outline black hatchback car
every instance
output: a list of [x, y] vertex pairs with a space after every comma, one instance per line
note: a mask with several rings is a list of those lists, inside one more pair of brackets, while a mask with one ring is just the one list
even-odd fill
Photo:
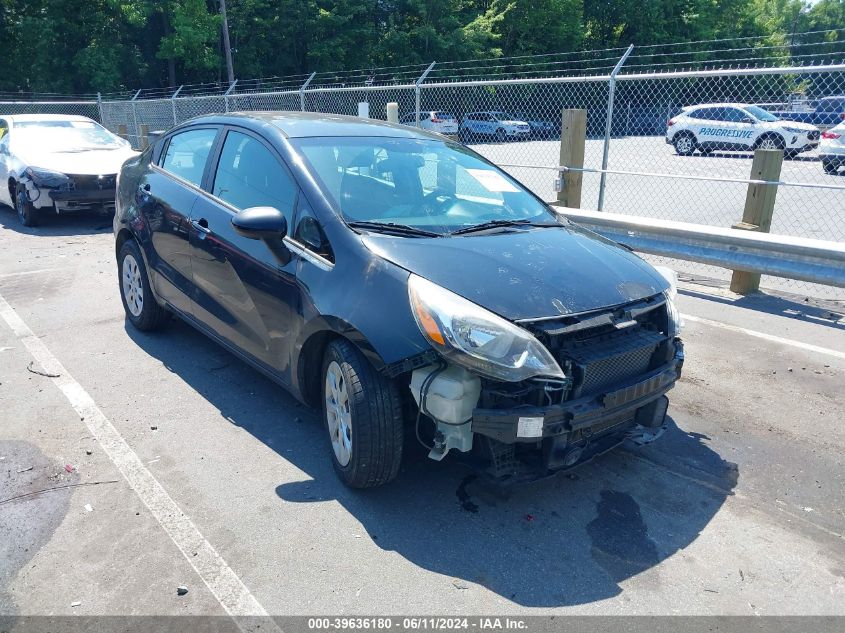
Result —
[[120, 291], [128, 320], [142, 331], [160, 328], [174, 313], [292, 392], [300, 400], [322, 410], [336, 473], [351, 487], [369, 487], [391, 481], [398, 473], [406, 437], [416, 436], [436, 461], [455, 450], [499, 482], [539, 478], [581, 463], [629, 438], [641, 443], [657, 438], [664, 427], [668, 391], [679, 377], [683, 360], [671, 274], [660, 272], [624, 248], [568, 222], [510, 176], [463, 145], [418, 129], [342, 116], [301, 113], [250, 113], [203, 116], [172, 129], [142, 154], [125, 162], [119, 177], [114, 227]]

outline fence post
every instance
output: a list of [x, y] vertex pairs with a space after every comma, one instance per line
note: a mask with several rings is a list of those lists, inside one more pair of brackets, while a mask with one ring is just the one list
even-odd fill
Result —
[[[565, 167], [583, 168], [584, 163], [587, 111], [582, 109], [563, 109], [562, 118], [559, 166]], [[563, 206], [573, 208], [580, 208], [581, 204], [582, 178], [582, 171], [565, 171], [560, 174], [562, 186], [557, 195], [557, 199]]]
[[125, 124], [119, 124], [118, 127], [118, 136], [126, 140], [128, 140], [128, 136], [127, 125]]
[[133, 119], [133, 131], [137, 139], [138, 133], [138, 127], [136, 107], [136, 100], [142, 90], [138, 89], [130, 101], [132, 109]]
[[[750, 183], [748, 187], [742, 221], [731, 227], [737, 229], [770, 233], [771, 224], [778, 186], [774, 185]], [[766, 150], [756, 149], [754, 155], [750, 180], [779, 181], [784, 155], [783, 150]], [[746, 294], [759, 291], [760, 274], [741, 271], [734, 271], [731, 278], [730, 291], [740, 294]]]
[[184, 86], [180, 85], [178, 89], [174, 93], [171, 97], [172, 114], [173, 122], [173, 126], [177, 125], [176, 105], [175, 100], [178, 95]]
[[97, 94], [97, 104], [98, 108], [99, 122], [105, 126], [105, 122], [103, 110], [101, 93], [99, 91]]
[[398, 108], [398, 103], [394, 102], [389, 102], [386, 106], [386, 117], [388, 122], [393, 123], [399, 123]]
[[145, 150], [149, 145], [149, 124], [141, 124], [140, 129], [140, 137], [139, 144], [141, 151]]
[[433, 61], [415, 82], [415, 113], [416, 127], [420, 128], [421, 89], [420, 87], [436, 64], [436, 61]]
[[230, 85], [224, 94], [224, 108], [226, 113], [230, 112], [229, 111], [229, 95], [235, 87], [238, 81], [236, 78]]
[[[609, 76], [609, 86], [608, 101], [606, 125], [603, 148], [603, 153], [601, 169], [606, 171], [608, 163], [609, 147], [611, 134], [616, 77], [619, 71], [633, 50], [635, 45], [631, 44], [617, 63]], [[603, 170], [600, 177], [600, 182], [597, 209], [603, 211], [605, 190], [606, 184], [606, 174]]]
[[301, 111], [306, 112], [305, 95], [305, 90], [310, 83], [316, 75], [316, 71], [311, 73], [311, 74], [299, 89], [301, 109]]

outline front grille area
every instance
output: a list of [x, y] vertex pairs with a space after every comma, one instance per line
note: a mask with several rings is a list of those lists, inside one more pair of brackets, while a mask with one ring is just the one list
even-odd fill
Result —
[[662, 333], [646, 329], [638, 325], [634, 325], [619, 331], [571, 342], [564, 342], [557, 353], [560, 360], [569, 365], [576, 380], [575, 389], [580, 397], [604, 391], [624, 382], [646, 373], [650, 368], [652, 358], [658, 347], [666, 338]]
[[116, 185], [116, 175], [105, 175], [101, 176], [95, 175], [71, 175], [67, 191], [98, 191], [114, 189]]

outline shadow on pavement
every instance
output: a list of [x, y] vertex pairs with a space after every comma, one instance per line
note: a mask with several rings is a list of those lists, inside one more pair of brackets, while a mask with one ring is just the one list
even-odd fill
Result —
[[228, 422], [243, 429], [308, 475], [304, 480], [279, 483], [274, 493], [287, 502], [311, 503], [335, 500], [360, 523], [369, 538], [386, 552], [394, 552], [421, 568], [449, 577], [457, 592], [477, 583], [520, 606], [551, 607], [589, 603], [621, 594], [620, 582], [649, 570], [695, 541], [736, 487], [739, 470], [708, 446], [708, 437], [685, 432], [673, 423], [658, 443], [631, 452], [621, 448], [571, 472], [536, 484], [503, 491], [483, 484], [467, 468], [451, 457], [440, 463], [430, 462], [410, 431], [406, 436], [406, 453], [398, 480], [382, 488], [360, 491], [348, 489], [335, 477], [329, 456], [331, 449], [319, 414], [299, 404], [285, 391], [182, 322], [174, 320], [163, 334], [145, 335], [126, 324], [126, 333], [138, 346], [157, 359], [210, 402]]
[[22, 234], [52, 236], [69, 236], [88, 235], [112, 231], [112, 216], [101, 212], [87, 211], [59, 214], [42, 211], [39, 217], [38, 225], [34, 227], [25, 227], [20, 224], [15, 210], [10, 207], [0, 204], [0, 229], [12, 230]]
[[832, 307], [826, 307], [823, 300], [803, 300], [797, 296], [793, 298], [765, 293], [755, 293], [734, 298], [729, 298], [697, 290], [693, 290], [686, 288], [679, 288], [678, 292], [682, 295], [705, 299], [710, 302], [725, 304], [814, 324], [833, 328], [845, 332], [845, 307], [829, 302]]

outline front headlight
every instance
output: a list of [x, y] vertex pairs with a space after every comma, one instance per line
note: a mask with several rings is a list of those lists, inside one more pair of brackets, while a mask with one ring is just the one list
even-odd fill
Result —
[[502, 381], [515, 382], [538, 376], [563, 379], [565, 375], [558, 364], [548, 351], [537, 339], [524, 329], [453, 293], [431, 282], [412, 274], [408, 283], [411, 308], [420, 330], [436, 350], [449, 360], [489, 378]]
[[37, 167], [28, 167], [24, 172], [36, 185], [51, 188], [60, 187], [70, 182], [70, 178], [65, 174], [51, 170]]
[[669, 268], [661, 266], [654, 266], [655, 270], [669, 282], [670, 287], [663, 293], [666, 300], [667, 309], [668, 327], [667, 335], [672, 336], [678, 336], [683, 326], [683, 322], [676, 305], [677, 289], [677, 273], [673, 270]]

